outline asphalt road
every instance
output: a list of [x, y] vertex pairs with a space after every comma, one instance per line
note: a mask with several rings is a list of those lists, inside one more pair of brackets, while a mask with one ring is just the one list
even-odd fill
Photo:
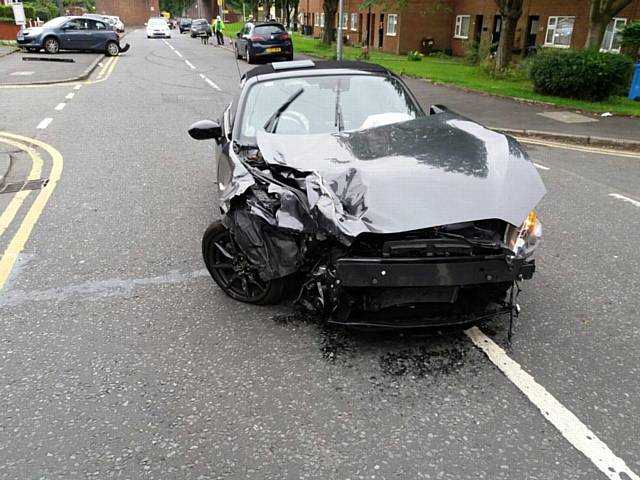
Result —
[[[461, 331], [424, 335], [364, 335], [323, 328], [295, 315], [290, 306], [250, 307], [227, 299], [203, 270], [199, 241], [206, 226], [216, 218], [215, 168], [211, 144], [192, 141], [185, 132], [194, 120], [217, 117], [238, 89], [238, 72], [248, 69], [229, 52], [180, 35], [167, 41], [148, 40], [140, 30], [126, 37], [132, 49], [77, 90], [73, 85], [0, 90], [0, 130], [42, 141], [60, 151], [65, 167], [50, 197], [0, 294], [0, 479], [150, 478], [365, 479], [606, 479], [587, 456], [575, 449], [524, 394]], [[640, 213], [640, 165], [640, 158], [530, 145], [531, 152], [549, 191], [540, 208], [546, 238], [538, 253], [538, 271], [519, 298], [522, 309], [509, 356], [572, 412], [636, 474], [640, 471], [639, 254], [637, 236]], [[0, 238], [2, 251], [11, 247], [39, 196], [34, 190]], [[28, 175], [32, 164], [26, 152], [13, 146], [14, 165], [10, 182]], [[53, 178], [60, 159], [40, 145], [32, 145], [43, 161], [42, 178]], [[481, 327], [498, 345], [505, 347], [506, 323], [503, 318]], [[8, 212], [14, 196], [0, 196], [0, 212]]]

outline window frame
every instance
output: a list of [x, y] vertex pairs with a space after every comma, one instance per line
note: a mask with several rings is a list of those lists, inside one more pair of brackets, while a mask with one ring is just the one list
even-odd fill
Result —
[[[618, 48], [612, 48], [617, 33], [619, 33], [621, 29], [616, 31], [616, 24], [619, 20], [623, 22], [622, 28], [627, 25], [629, 19], [622, 17], [613, 17], [609, 23], [613, 22], [613, 34], [610, 40], [608, 48], [605, 49], [601, 43], [600, 50], [601, 52], [616, 53], [620, 53], [621, 45], [618, 46]], [[605, 40], [603, 36], [603, 44]], [[606, 34], [606, 28], [605, 30], [605, 36]]]
[[[387, 18], [386, 33], [385, 31], [386, 36], [397, 36], [398, 15], [396, 14], [387, 14]], [[394, 18], [393, 31], [391, 31], [391, 19]]]
[[[576, 17], [568, 15], [569, 16], [549, 16], [547, 20], [547, 27], [545, 31], [545, 34], [543, 46], [547, 47], [558, 48], [571, 48], [571, 43], [575, 26], [575, 21]], [[568, 45], [559, 44], [555, 43], [556, 31], [559, 23], [559, 19], [572, 19], [573, 21], [571, 33]], [[548, 42], [548, 38], [550, 29], [553, 33], [552, 38], [552, 42]], [[553, 26], [549, 25], [552, 19], [556, 20]]]
[[358, 13], [352, 13], [350, 14], [351, 18], [351, 25], [350, 30], [353, 31], [358, 31]]
[[[460, 15], [456, 15], [454, 29], [454, 33], [453, 38], [467, 40], [469, 37], [470, 23], [471, 15], [467, 14]], [[467, 28], [465, 36], [462, 33], [463, 19], [467, 19]]]
[[319, 22], [320, 24], [320, 28], [324, 28], [325, 26], [325, 16], [323, 11], [321, 14], [320, 12], [320, 18]]

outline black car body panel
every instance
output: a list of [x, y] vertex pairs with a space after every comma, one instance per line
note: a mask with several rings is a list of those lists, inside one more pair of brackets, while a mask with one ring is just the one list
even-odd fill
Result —
[[181, 18], [178, 22], [178, 27], [181, 34], [189, 31], [192, 23], [192, 19], [188, 18]]
[[[416, 101], [417, 118], [374, 127], [326, 134], [290, 135], [257, 131], [255, 147], [235, 143], [247, 91], [255, 85], [281, 76], [302, 77], [315, 74], [305, 69], [278, 72], [265, 65], [246, 75], [242, 92], [223, 115], [217, 151], [222, 219], [249, 263], [264, 282], [285, 278], [302, 278], [297, 300], [303, 305], [327, 316], [329, 321], [351, 325], [409, 326], [458, 324], [515, 309], [507, 294], [516, 281], [531, 278], [535, 269], [533, 258], [516, 254], [509, 240], [511, 231], [518, 233], [546, 192], [543, 183], [527, 154], [513, 138], [493, 131], [441, 107], [433, 107], [430, 115], [424, 115]], [[316, 75], [355, 73], [397, 78], [383, 69], [349, 63], [335, 68], [332, 62], [317, 62]], [[410, 94], [407, 101], [416, 102]]]
[[290, 36], [283, 25], [273, 22], [265, 22], [263, 23], [247, 23], [237, 35], [235, 46], [237, 54], [248, 60], [285, 58], [286, 59], [293, 59], [293, 44]]

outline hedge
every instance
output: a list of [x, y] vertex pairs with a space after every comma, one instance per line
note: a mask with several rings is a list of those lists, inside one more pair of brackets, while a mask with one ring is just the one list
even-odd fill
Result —
[[625, 95], [630, 83], [633, 63], [631, 59], [623, 55], [611, 53], [603, 53], [596, 50], [580, 50], [547, 48], [542, 50], [533, 58], [530, 70], [530, 77], [537, 92], [564, 97], [596, 101], [601, 101], [613, 95]]
[[12, 7], [9, 5], [0, 5], [0, 18], [6, 19], [10, 19], [13, 23], [14, 18], [13, 11]]

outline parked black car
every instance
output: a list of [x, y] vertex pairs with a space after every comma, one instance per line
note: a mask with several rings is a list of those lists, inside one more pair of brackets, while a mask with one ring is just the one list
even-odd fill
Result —
[[181, 18], [178, 22], [178, 26], [180, 33], [181, 34], [185, 32], [189, 32], [191, 27], [192, 22], [192, 18]]
[[433, 106], [427, 116], [403, 82], [388, 70], [367, 62], [297, 62], [266, 64], [245, 74], [239, 96], [225, 111], [219, 123], [203, 119], [188, 130], [193, 139], [215, 138], [221, 220], [213, 223], [204, 234], [202, 248], [205, 263], [213, 279], [230, 297], [248, 303], [264, 304], [279, 302], [291, 289], [299, 303], [337, 324], [410, 327], [471, 322], [517, 309], [513, 295], [518, 281], [531, 278], [535, 268], [533, 255], [541, 237], [541, 227], [534, 210], [546, 191], [540, 177], [525, 151], [513, 138], [490, 130], [441, 106]]
[[245, 58], [250, 65], [260, 59], [272, 59], [283, 58], [287, 60], [292, 60], [294, 51], [292, 40], [283, 25], [273, 22], [265, 23], [246, 23], [241, 32], [238, 33], [235, 43], [235, 49], [237, 58]]
[[207, 34], [208, 38], [212, 36], [212, 30], [211, 26], [206, 19], [197, 19], [193, 20], [190, 28], [190, 36], [193, 38]]
[[55, 18], [47, 22], [41, 27], [27, 28], [17, 33], [17, 45], [29, 51], [38, 51], [43, 48], [47, 53], [55, 54], [62, 50], [79, 50], [104, 52], [108, 55], [113, 56], [128, 49], [128, 45], [122, 48], [119, 44], [119, 35], [106, 21], [86, 16], [70, 16]]

